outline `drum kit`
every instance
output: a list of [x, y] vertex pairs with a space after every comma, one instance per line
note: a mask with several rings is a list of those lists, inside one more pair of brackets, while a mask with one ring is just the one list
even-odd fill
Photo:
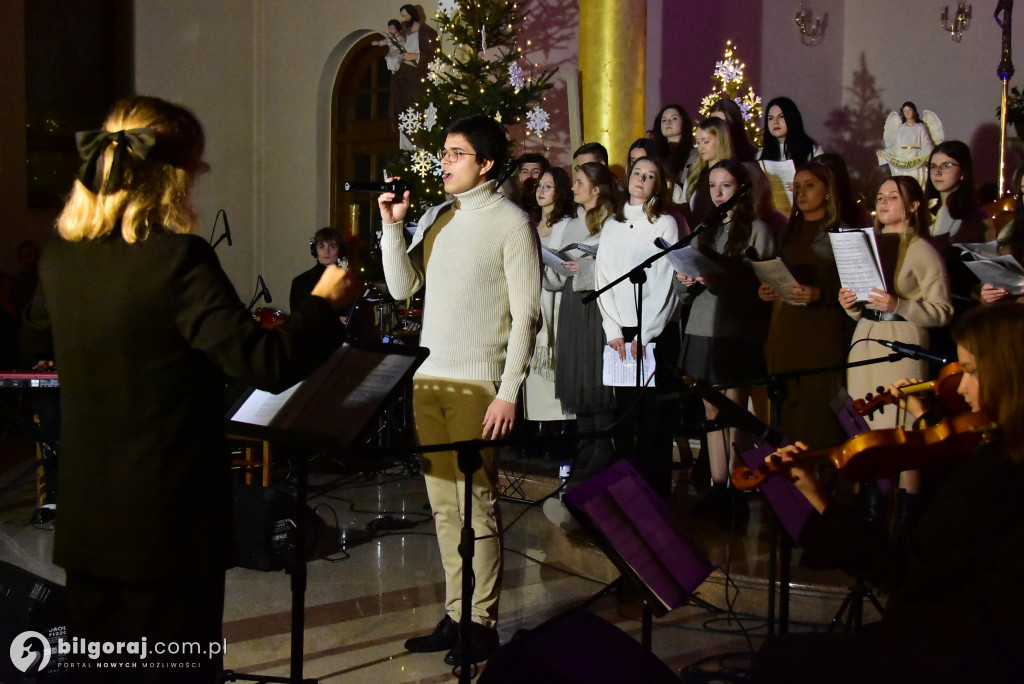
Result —
[[[370, 283], [363, 296], [353, 307], [348, 326], [351, 335], [356, 336], [365, 341], [378, 341], [385, 344], [396, 344], [412, 346], [418, 346], [422, 324], [423, 305], [421, 296], [397, 302], [387, 294], [386, 282]], [[270, 329], [277, 327], [289, 319], [288, 313], [272, 307], [264, 306], [253, 311], [253, 317], [263, 328]]]
[[395, 344], [413, 346], [418, 346], [422, 324], [422, 298], [416, 297], [397, 302], [388, 294], [386, 283], [380, 282], [370, 284], [363, 296], [354, 307], [349, 325], [351, 332], [366, 341], [378, 341], [384, 344]]

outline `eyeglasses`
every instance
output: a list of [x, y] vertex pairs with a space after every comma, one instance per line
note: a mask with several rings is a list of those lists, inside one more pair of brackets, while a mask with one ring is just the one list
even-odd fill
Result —
[[476, 153], [471, 153], [458, 149], [447, 150], [442, 148], [437, 153], [437, 158], [443, 162], [456, 163], [460, 160], [462, 156], [477, 156]]
[[555, 189], [555, 186], [551, 184], [539, 184], [536, 186], [536, 190], [550, 191]]
[[930, 173], [937, 173], [941, 174], [955, 167], [959, 167], [960, 165], [952, 161], [947, 161], [937, 165], [935, 164], [929, 164], [928, 169]]

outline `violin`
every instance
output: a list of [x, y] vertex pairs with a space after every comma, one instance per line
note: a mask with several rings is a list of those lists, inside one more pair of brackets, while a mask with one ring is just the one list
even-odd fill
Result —
[[[927, 392], [932, 392], [948, 414], [958, 414], [970, 411], [970, 407], [961, 395], [957, 392], [964, 370], [958, 362], [952, 362], [943, 367], [935, 380], [900, 387], [900, 394], [909, 395]], [[857, 415], [864, 416], [872, 415], [878, 408], [898, 402], [899, 398], [879, 387], [877, 395], [853, 400], [852, 409]]]
[[[870, 481], [896, 475], [901, 471], [948, 466], [969, 454], [977, 447], [990, 441], [999, 427], [986, 412], [971, 412], [944, 418], [938, 423], [925, 429], [910, 431], [900, 428], [869, 431], [856, 436], [838, 446], [793, 454], [793, 460], [796, 464], [827, 458], [846, 479], [856, 482]], [[731, 478], [736, 489], [745, 490], [756, 488], [769, 476], [787, 472], [792, 465], [783, 463], [777, 455], [772, 455], [754, 470], [741, 465], [732, 471]]]

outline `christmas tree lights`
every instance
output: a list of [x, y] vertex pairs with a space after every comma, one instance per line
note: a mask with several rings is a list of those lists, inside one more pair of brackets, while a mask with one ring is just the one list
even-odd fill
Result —
[[754, 92], [753, 88], [744, 78], [745, 65], [735, 54], [735, 49], [731, 40], [727, 41], [723, 59], [716, 62], [713, 79], [717, 82], [712, 92], [702, 99], [699, 113], [703, 116], [708, 116], [712, 104], [721, 99], [729, 99], [735, 101], [743, 114], [747, 131], [751, 138], [757, 140], [761, 134], [760, 122], [762, 118], [761, 98]]

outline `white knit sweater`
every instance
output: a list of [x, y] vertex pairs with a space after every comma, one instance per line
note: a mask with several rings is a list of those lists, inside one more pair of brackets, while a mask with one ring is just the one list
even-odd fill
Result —
[[[660, 250], [653, 244], [656, 237], [663, 237], [670, 245], [678, 240], [678, 229], [675, 219], [668, 215], [661, 216], [652, 224], [644, 213], [642, 206], [626, 204], [624, 210], [626, 221], [608, 220], [603, 227], [597, 258], [596, 283], [600, 289]], [[672, 289], [673, 270], [668, 258], [662, 258], [645, 271], [647, 279], [643, 286], [643, 322], [642, 340], [644, 344], [653, 341], [663, 330], [678, 308], [678, 300]], [[626, 279], [598, 298], [606, 338], [610, 340], [623, 337], [622, 327], [637, 327], [634, 285]]]
[[[498, 398], [514, 403], [528, 371], [540, 320], [541, 265], [538, 239], [526, 214], [513, 203], [494, 192], [494, 181], [489, 181], [444, 204], [430, 208], [421, 219], [407, 249], [402, 222], [384, 225], [381, 245], [384, 270], [390, 294], [396, 299], [408, 298], [426, 284], [421, 344], [431, 352], [416, 374], [455, 380], [501, 381]], [[445, 211], [453, 212], [435, 240], [425, 272], [423, 266], [423, 238]]]

